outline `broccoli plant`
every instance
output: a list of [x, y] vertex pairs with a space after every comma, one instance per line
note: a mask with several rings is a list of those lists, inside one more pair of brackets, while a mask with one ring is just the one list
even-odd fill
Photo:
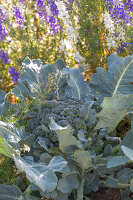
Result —
[[[29, 60], [28, 58], [24, 61], [18, 82], [11, 93], [17, 96], [19, 100], [16, 104], [11, 105], [8, 101], [8, 94], [0, 90], [0, 112], [1, 116], [0, 127], [0, 153], [10, 157], [14, 160], [17, 168], [22, 172], [24, 172], [29, 182], [27, 189], [22, 192], [16, 182], [14, 186], [0, 185], [0, 199], [24, 199], [28, 200], [33, 199], [37, 200], [43, 197], [55, 200], [83, 200], [92, 191], [96, 192], [101, 187], [114, 187], [122, 189], [128, 189], [126, 198], [131, 199], [128, 195], [132, 187], [133, 169], [127, 168], [123, 169], [123, 165], [130, 162], [131, 156], [128, 148], [133, 149], [132, 145], [133, 141], [132, 128], [122, 141], [117, 135], [117, 126], [125, 116], [131, 119], [133, 108], [133, 86], [132, 82], [133, 72], [133, 56], [122, 58], [113, 53], [108, 59], [108, 72], [103, 68], [97, 68], [97, 72], [93, 75], [90, 83], [85, 81], [79, 68], [70, 68], [65, 66], [62, 60], [58, 60], [52, 67], [50, 64], [43, 65], [40, 60]], [[7, 114], [11, 110], [11, 117]]]

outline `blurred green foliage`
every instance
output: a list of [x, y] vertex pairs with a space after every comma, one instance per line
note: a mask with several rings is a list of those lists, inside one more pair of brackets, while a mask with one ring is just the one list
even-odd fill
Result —
[[[18, 27], [20, 26], [15, 25], [15, 20], [13, 16], [6, 20], [4, 24], [7, 29], [9, 37], [6, 37], [4, 42], [0, 42], [1, 49], [8, 53], [11, 60], [10, 66], [15, 67], [20, 73], [22, 65], [22, 62], [27, 56], [31, 59], [40, 59], [44, 64], [48, 63], [53, 64], [58, 58], [62, 58], [65, 64], [70, 67], [85, 66], [84, 69], [86, 69], [84, 74], [87, 80], [91, 80], [88, 74], [94, 73], [97, 67], [101, 66], [106, 68], [107, 58], [108, 54], [109, 55], [116, 50], [114, 49], [108, 50], [106, 43], [106, 35], [107, 31], [103, 23], [103, 19], [102, 15], [107, 8], [106, 5], [106, 0], [98, 0], [92, 1], [88, 0], [84, 1], [80, 0], [75, 0], [76, 3], [67, 6], [71, 7], [70, 8], [69, 13], [73, 26], [76, 29], [78, 25], [78, 34], [79, 32], [78, 43], [74, 45], [76, 45], [76, 49], [85, 60], [83, 63], [78, 63], [72, 58], [73, 50], [69, 51], [67, 59], [66, 58], [63, 51], [59, 48], [61, 40], [67, 38], [65, 31], [65, 27], [62, 20], [59, 21], [62, 26], [62, 30], [58, 31], [56, 35], [51, 35], [47, 33], [50, 27], [47, 23], [41, 21], [37, 16], [37, 12], [34, 8], [35, 0], [29, 1], [26, 0], [26, 4], [27, 6], [23, 13], [25, 17], [24, 25], [25, 29]], [[0, 88], [7, 92], [11, 90], [15, 86], [8, 71], [9, 70], [8, 65], [4, 66], [0, 61]], [[4, 0], [3, 4], [6, 3], [6, 10], [11, 13], [12, 12], [11, 8], [12, 4], [14, 5], [18, 5], [18, 0], [8, 1]], [[127, 50], [118, 54], [121, 56], [125, 56], [129, 54], [128, 47]], [[127, 31], [128, 35], [132, 35], [132, 29], [129, 27]], [[80, 19], [77, 23], [77, 19], [80, 18]]]

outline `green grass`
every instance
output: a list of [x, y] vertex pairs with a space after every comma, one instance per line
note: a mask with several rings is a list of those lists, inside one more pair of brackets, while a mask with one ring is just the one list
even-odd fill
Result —
[[15, 172], [16, 168], [14, 166], [12, 159], [9, 158], [5, 156], [1, 155], [0, 156], [0, 183], [3, 184], [9, 184], [7, 185], [13, 184], [16, 179], [16, 174]]

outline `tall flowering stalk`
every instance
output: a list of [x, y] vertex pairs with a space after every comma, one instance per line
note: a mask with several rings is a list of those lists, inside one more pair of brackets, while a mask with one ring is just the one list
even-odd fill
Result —
[[[125, 1], [117, 0], [106, 0], [107, 4], [108, 12], [107, 11], [104, 15], [104, 21], [105, 25], [108, 30], [107, 43], [108, 48], [115, 48], [117, 47], [118, 52], [125, 50], [125, 47], [129, 47], [128, 39], [126, 34], [126, 30], [128, 27], [133, 25], [132, 22], [133, 17], [132, 16], [133, 6], [133, 2], [130, 0]], [[111, 28], [109, 27], [110, 25], [111, 27]]]
[[5, 40], [5, 36], [9, 35], [8, 34], [5, 26], [4, 23], [6, 20], [2, 7], [1, 5], [0, 10], [0, 41], [4, 42], [3, 41]]
[[15, 20], [18, 25], [19, 23], [19, 26], [23, 26], [22, 25], [24, 21], [24, 17], [21, 10], [18, 6], [13, 6], [13, 10], [12, 11], [14, 14]]
[[76, 43], [78, 42], [78, 38], [79, 36], [78, 32], [74, 27], [70, 18], [68, 11], [64, 2], [59, 0], [55, 2], [57, 3], [56, 4], [58, 8], [59, 12], [58, 17], [63, 21], [64, 27], [64, 32], [66, 36], [66, 38], [62, 39], [60, 42], [60, 50], [64, 51], [66, 59], [68, 55], [68, 52], [72, 50], [73, 50], [72, 55], [74, 60], [78, 63], [82, 62], [86, 59], [84, 58], [83, 58], [77, 50], [76, 47]]
[[[79, 0], [8, 0], [3, 0], [3, 8], [0, 4], [0, 37], [1, 51], [4, 51], [10, 58], [10, 63], [6, 62], [6, 56], [4, 61], [1, 55], [1, 64], [3, 72], [1, 73], [5, 74], [4, 70], [9, 69], [7, 75], [11, 74], [13, 82], [16, 83], [18, 79], [14, 77], [20, 70], [22, 62], [27, 55], [30, 59], [35, 59], [40, 58], [43, 63], [49, 63], [53, 64], [58, 58], [62, 58], [67, 65], [72, 67], [79, 66], [81, 63], [94, 69], [98, 66], [103, 66], [106, 62], [106, 58], [105, 54], [107, 47], [101, 38], [105, 35], [105, 28], [102, 17], [106, 17], [109, 19], [108, 14], [110, 15], [110, 25], [108, 28], [108, 38], [106, 38], [108, 47], [113, 48], [118, 46], [118, 44], [125, 45], [126, 41], [126, 32], [123, 26], [121, 26], [122, 22], [129, 24], [128, 27], [130, 27], [130, 17], [127, 13], [132, 10], [131, 1], [129, 0], [123, 2], [126, 7], [126, 11], [124, 11], [124, 7], [115, 5], [118, 1], [109, 0], [111, 1], [101, 0], [94, 1], [86, 0], [87, 1]], [[102, 16], [103, 11], [106, 3], [108, 3], [108, 13]], [[120, 23], [116, 23], [119, 15], [121, 18]], [[114, 14], [113, 8], [118, 13]], [[9, 21], [7, 20], [6, 13], [7, 13]], [[112, 17], [112, 13], [116, 16]], [[120, 47], [117, 51], [121, 51]], [[15, 69], [18, 70], [16, 73]], [[107, 26], [109, 26], [107, 22]]]

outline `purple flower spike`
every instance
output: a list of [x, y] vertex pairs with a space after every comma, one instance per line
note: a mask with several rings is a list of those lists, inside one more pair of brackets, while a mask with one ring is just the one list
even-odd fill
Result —
[[18, 73], [16, 69], [13, 67], [9, 67], [9, 73], [10, 73], [12, 77], [12, 82], [13, 80], [14, 84], [18, 82], [19, 77], [20, 73]]
[[20, 27], [22, 25], [24, 21], [24, 17], [21, 12], [19, 8], [20, 7], [14, 6], [13, 11], [15, 19], [17, 24], [19, 24]]
[[5, 65], [10, 63], [10, 59], [7, 53], [2, 50], [0, 50], [0, 59], [3, 63]]
[[6, 20], [4, 15], [2, 11], [2, 9], [0, 9], [0, 41], [4, 42], [2, 41], [6, 38], [4, 37], [9, 35], [7, 34], [5, 26], [4, 27], [3, 22], [7, 21]]

